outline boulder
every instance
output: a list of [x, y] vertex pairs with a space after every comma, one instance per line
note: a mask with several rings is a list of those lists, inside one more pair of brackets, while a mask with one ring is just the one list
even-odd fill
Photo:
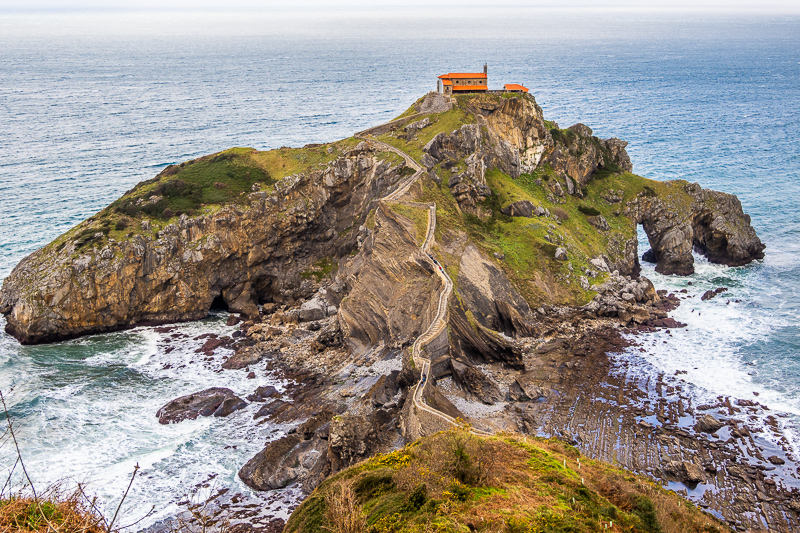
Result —
[[236, 370], [246, 368], [257, 363], [270, 353], [257, 345], [255, 346], [247, 346], [239, 349], [222, 364], [222, 368], [228, 370]]
[[701, 298], [702, 302], [713, 298], [717, 296], [717, 295], [727, 291], [728, 289], [725, 287], [720, 287], [718, 288], [713, 290], [709, 290], [704, 293]]
[[300, 474], [298, 467], [300, 466], [298, 446], [303, 440], [301, 436], [295, 433], [278, 439], [270, 443], [247, 462], [240, 470], [238, 474], [241, 480], [250, 487], [257, 490], [267, 490], [284, 488], [296, 480]]
[[566, 261], [568, 258], [566, 249], [562, 247], [558, 247], [556, 250], [554, 255], [556, 260], [562, 261]]
[[686, 461], [672, 460], [665, 464], [663, 468], [664, 473], [686, 484], [695, 485], [701, 482], [705, 479], [704, 470], [701, 466]]
[[696, 431], [701, 432], [712, 434], [717, 432], [721, 428], [727, 424], [718, 420], [709, 414], [705, 414], [697, 420], [694, 427]]
[[470, 365], [451, 359], [452, 374], [455, 381], [460, 385], [463, 390], [476, 398], [484, 404], [491, 405], [498, 401], [502, 400], [503, 396], [496, 384], [489, 379], [485, 374], [478, 369]]
[[234, 394], [229, 388], [210, 388], [199, 392], [180, 397], [168, 403], [159, 409], [156, 414], [161, 424], [177, 423], [184, 420], [193, 420], [200, 416], [226, 416], [237, 410], [246, 406], [246, 402]]
[[546, 396], [546, 391], [542, 388], [532, 382], [523, 375], [519, 375], [509, 386], [509, 390], [508, 397], [513, 401], [528, 401], [537, 400]]
[[587, 221], [594, 227], [602, 231], [609, 231], [610, 227], [606, 219], [601, 214], [596, 216], [591, 216], [587, 217]]
[[280, 395], [276, 388], [272, 386], [259, 386], [254, 392], [246, 397], [247, 400], [251, 402], [263, 402], [270, 398], [274, 398]]
[[538, 208], [528, 200], [519, 200], [502, 208], [501, 207], [501, 212], [506, 215], [514, 217], [522, 217], [531, 218], [534, 216], [534, 212], [538, 212]]

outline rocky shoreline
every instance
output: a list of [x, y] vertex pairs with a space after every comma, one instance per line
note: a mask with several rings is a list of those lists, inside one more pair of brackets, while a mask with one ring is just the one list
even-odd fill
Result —
[[[728, 523], [734, 530], [791, 532], [800, 526], [800, 465], [788, 448], [779, 450], [761, 435], [778, 414], [752, 400], [721, 397], [714, 404], [696, 405], [679, 377], [641, 371], [641, 365], [618, 353], [638, 354], [638, 336], [670, 329], [656, 326], [621, 327], [614, 320], [591, 318], [567, 309], [548, 309], [546, 337], [518, 339], [529, 347], [521, 372], [498, 362], [475, 367], [485, 378], [469, 382], [469, 368], [454, 366], [454, 373], [436, 381], [439, 398], [430, 400], [480, 428], [557, 437], [578, 447], [585, 455], [615, 464], [667, 486]], [[342, 352], [318, 358], [319, 338], [325, 339], [336, 328], [333, 318], [303, 323], [281, 323], [287, 312], [279, 310], [262, 321], [271, 325], [268, 339], [252, 321], [242, 321], [237, 338], [222, 339], [222, 344], [235, 343], [236, 353], [215, 363], [228, 371], [252, 372], [245, 362], [291, 384], [283, 391], [256, 389], [246, 400], [263, 405], [254, 415], [265, 428], [282, 427], [285, 434], [269, 442], [264, 450], [243, 467], [240, 475], [247, 484], [273, 495], [268, 498], [292, 509], [301, 499], [285, 499], [283, 487], [299, 486], [308, 493], [328, 474], [381, 451], [390, 451], [403, 441], [402, 429], [397, 427], [405, 399], [385, 386], [386, 374], [370, 379], [385, 370], [373, 369], [367, 359], [340, 366]], [[282, 513], [254, 513], [252, 502], [240, 495], [217, 494], [210, 507], [236, 524], [237, 531], [280, 531]], [[363, 400], [384, 414], [385, 425], [378, 427], [374, 416], [354, 416], [352, 406]], [[327, 456], [327, 468], [321, 468], [308, 457]], [[369, 387], [363, 382], [372, 383], [373, 398], [356, 393]], [[673, 306], [679, 303], [675, 294], [662, 298]], [[325, 350], [344, 350], [335, 344]]]

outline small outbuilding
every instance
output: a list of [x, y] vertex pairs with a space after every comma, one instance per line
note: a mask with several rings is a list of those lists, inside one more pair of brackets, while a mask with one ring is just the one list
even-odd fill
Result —
[[518, 93], [528, 93], [529, 89], [521, 85], [517, 84], [505, 84], [504, 87], [505, 92]]

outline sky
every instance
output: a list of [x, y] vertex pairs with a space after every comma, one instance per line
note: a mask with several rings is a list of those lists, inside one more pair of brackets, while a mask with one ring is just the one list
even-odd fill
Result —
[[294, 0], [290, 2], [274, 0], [112, 0], [0, 0], [0, 11], [64, 11], [103, 10], [213, 11], [250, 10], [277, 10], [281, 11], [363, 9], [375, 10], [386, 9], [454, 9], [489, 7], [600, 10], [650, 11], [698, 11], [722, 13], [737, 13], [772, 14], [777, 13], [800, 14], [800, 0], [761, 0], [757, 2], [750, 0], [526, 0], [500, 0], [494, 3], [483, 0], [346, 0], [339, 2], [316, 0]]

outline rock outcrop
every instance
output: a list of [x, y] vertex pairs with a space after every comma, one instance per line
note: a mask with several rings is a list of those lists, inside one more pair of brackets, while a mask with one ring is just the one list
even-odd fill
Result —
[[224, 417], [246, 406], [246, 402], [234, 394], [229, 388], [211, 388], [196, 393], [180, 397], [168, 403], [158, 410], [156, 414], [160, 424], [176, 423], [186, 420], [193, 420], [200, 416], [209, 416]]
[[642, 192], [625, 205], [625, 215], [644, 227], [652, 248], [645, 255], [644, 260], [657, 262], [656, 271], [663, 274], [689, 275], [694, 272], [693, 249], [707, 257], [710, 262], [732, 266], [740, 266], [764, 257], [765, 246], [758, 237], [750, 224], [750, 217], [744, 213], [740, 202], [734, 195], [703, 189], [699, 185], [682, 182], [670, 182], [666, 194], [659, 194], [652, 190]]
[[582, 188], [586, 186], [599, 169], [611, 169], [615, 171], [632, 172], [633, 167], [625, 149], [627, 142], [614, 138], [602, 140], [594, 136], [592, 131], [588, 126], [578, 123], [564, 130], [550, 130], [554, 140], [553, 149], [545, 157], [543, 162], [548, 164], [557, 174], [565, 179], [568, 192], [577, 196], [583, 197]]
[[329, 289], [330, 298], [341, 299], [338, 318], [352, 348], [357, 351], [382, 343], [409, 343], [425, 329], [434, 315], [440, 283], [433, 273], [431, 265], [420, 257], [419, 245], [414, 239], [412, 221], [396, 213], [383, 203], [375, 211], [375, 228], [365, 240], [359, 253], [344, 265], [336, 279], [341, 280]]
[[[251, 192], [246, 203], [225, 206], [215, 212], [193, 217], [182, 216], [160, 230], [142, 231], [123, 241], [107, 241], [104, 246], [81, 250], [75, 242], [65, 241], [60, 246], [50, 245], [26, 257], [5, 280], [0, 296], [0, 312], [6, 315], [6, 331], [24, 343], [50, 342], [86, 334], [115, 330], [136, 325], [202, 319], [215, 303], [249, 316], [258, 315], [258, 304], [263, 301], [291, 302], [315, 293], [314, 279], [301, 277], [304, 271], [321, 258], [342, 256], [355, 246], [356, 235], [343, 231], [359, 224], [372, 201], [382, 196], [400, 177], [400, 167], [386, 162], [362, 144], [321, 170], [290, 176], [276, 183], [273, 192]], [[93, 218], [83, 224], [91, 227]]]

